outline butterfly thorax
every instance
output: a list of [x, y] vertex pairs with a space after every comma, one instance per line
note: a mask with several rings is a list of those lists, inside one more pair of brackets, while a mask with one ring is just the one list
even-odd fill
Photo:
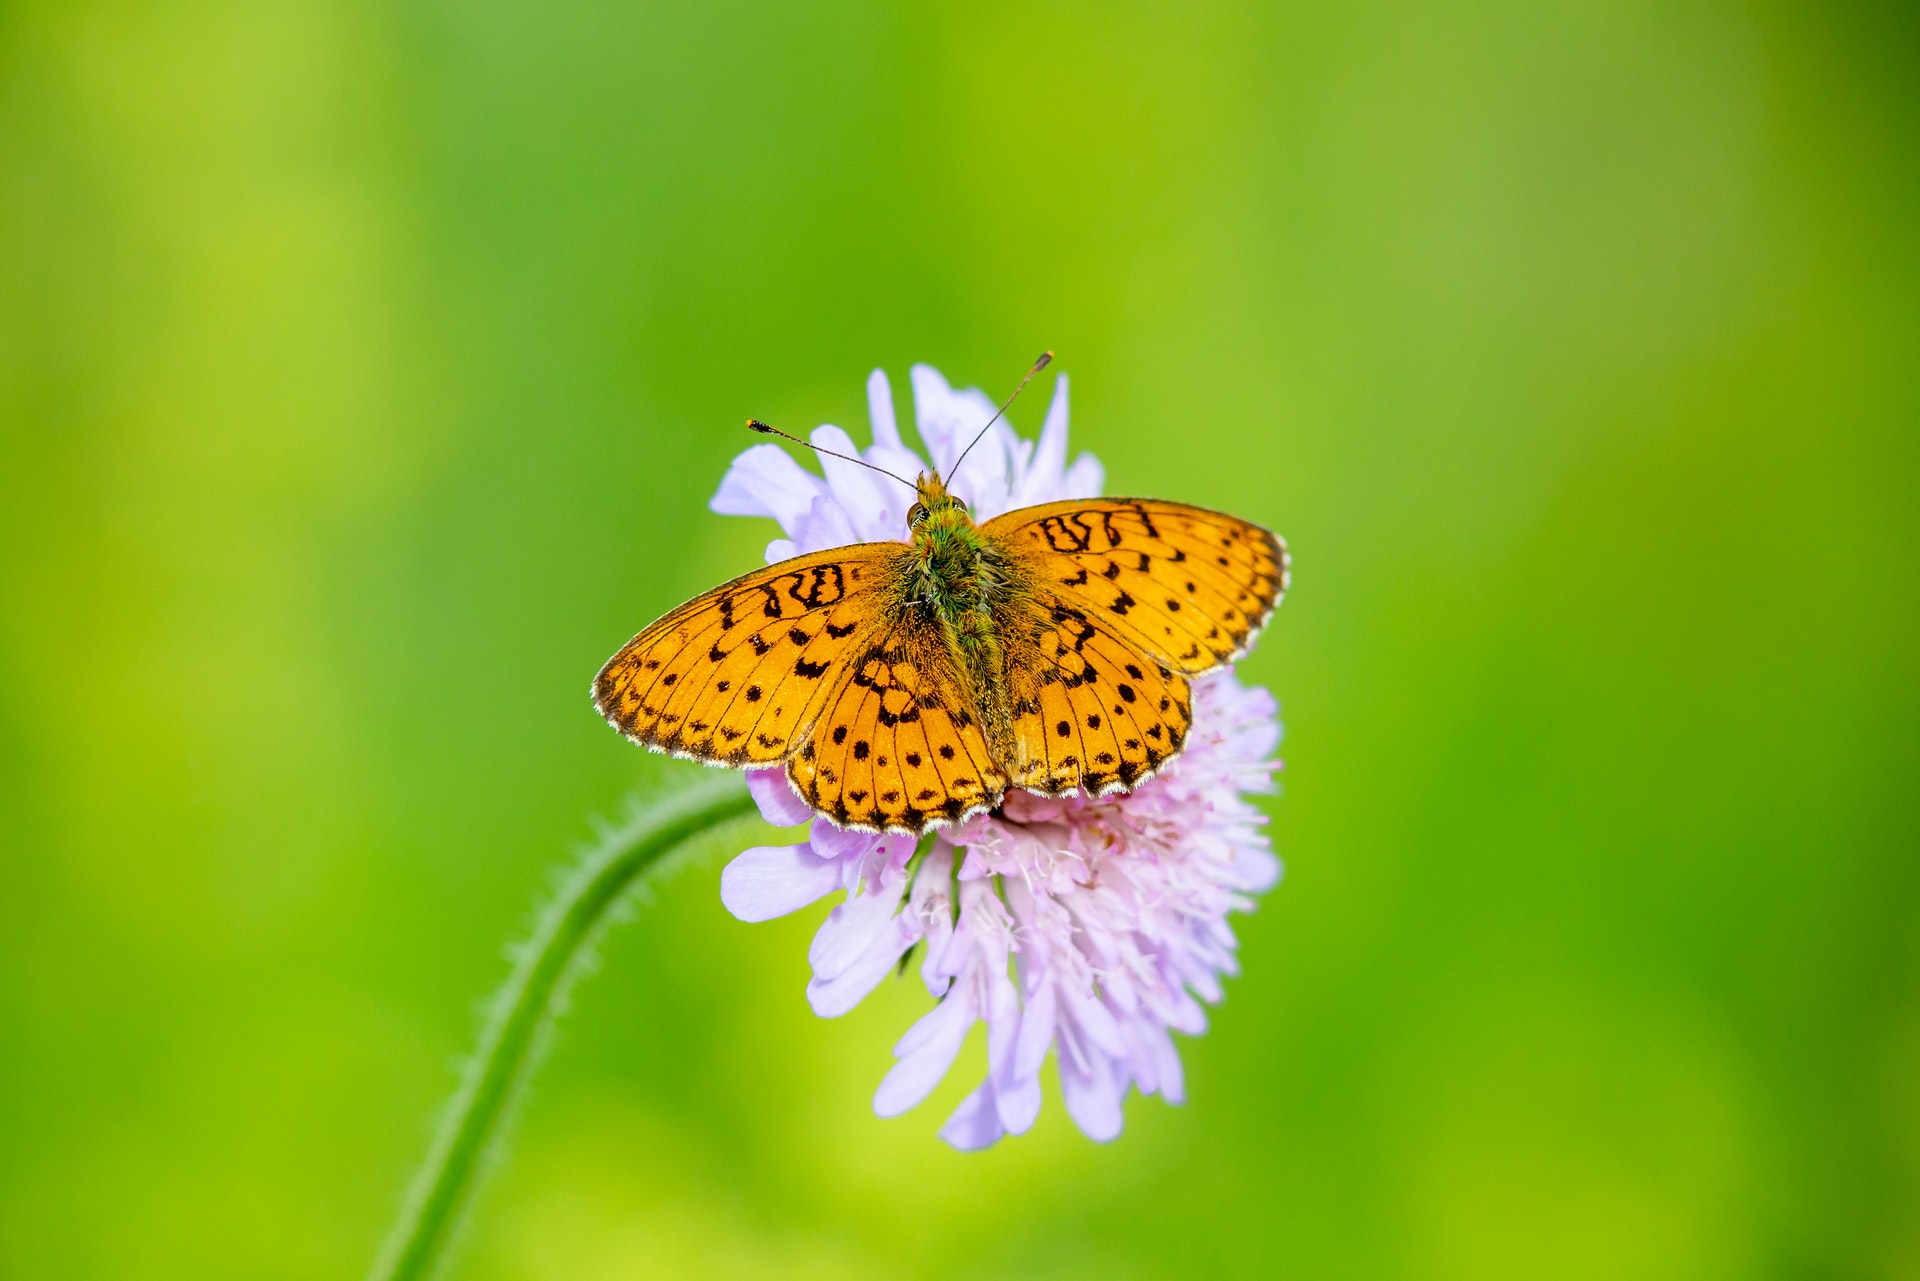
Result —
[[926, 604], [937, 617], [957, 624], [965, 615], [990, 608], [988, 575], [983, 574], [988, 556], [987, 542], [972, 520], [964, 503], [946, 492], [938, 477], [922, 474], [918, 487], [920, 499], [909, 513], [914, 581], [911, 598]]
[[958, 667], [966, 674], [976, 708], [993, 740], [1007, 720], [1005, 639], [996, 620], [1019, 592], [1019, 567], [973, 521], [963, 501], [947, 493], [939, 478], [922, 474], [919, 485], [920, 498], [909, 517], [912, 540], [913, 584], [907, 600], [937, 622]]

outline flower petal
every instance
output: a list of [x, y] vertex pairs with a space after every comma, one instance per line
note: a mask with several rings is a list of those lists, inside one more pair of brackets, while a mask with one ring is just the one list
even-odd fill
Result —
[[1089, 991], [1079, 990], [1071, 993], [1065, 1000], [1073, 1022], [1099, 1051], [1115, 1056], [1125, 1054], [1125, 1043], [1112, 1013], [1104, 1003]]
[[1028, 1011], [1023, 1010], [1013, 984], [1001, 970], [989, 973], [988, 1040], [989, 1075], [1000, 1122], [1009, 1133], [1023, 1133], [1032, 1125], [1039, 1111], [1040, 1093], [1037, 1075], [1023, 1075], [1019, 1070], [1018, 1051]]
[[861, 859], [878, 847], [883, 838], [879, 834], [854, 831], [836, 826], [824, 818], [817, 818], [810, 829], [810, 840], [826, 856], [841, 859]]
[[[892, 503], [894, 493], [883, 491], [882, 486], [901, 492], [901, 486], [853, 462], [822, 453], [820, 463], [837, 506], [850, 517], [849, 524], [862, 541], [873, 541], [892, 535], [895, 525], [904, 525], [904, 514], [911, 501]], [[858, 457], [857, 447], [843, 429], [829, 424], [815, 428], [808, 438], [818, 448], [853, 457]], [[900, 520], [892, 518], [895, 506], [900, 511]]]
[[1056, 378], [1054, 392], [1043, 427], [1032, 456], [1010, 498], [1014, 507], [1038, 504], [1059, 496], [1066, 464], [1068, 431], [1068, 379], [1064, 373]]
[[766, 822], [778, 826], [793, 826], [807, 821], [814, 815], [811, 807], [797, 795], [787, 777], [784, 767], [775, 766], [771, 768], [753, 769], [745, 771], [748, 789]]
[[812, 498], [807, 508], [788, 529], [798, 547], [803, 551], [809, 552], [844, 546], [866, 540], [857, 527], [851, 514], [829, 493], [823, 493]]
[[839, 872], [834, 862], [817, 857], [806, 843], [794, 845], [750, 847], [728, 863], [721, 874], [721, 897], [724, 906], [738, 919], [748, 922], [766, 921], [804, 908], [839, 886]]
[[815, 978], [808, 983], [807, 1000], [820, 1017], [837, 1017], [855, 1007], [894, 967], [902, 954], [919, 936], [916, 922], [910, 915], [902, 914], [891, 918], [862, 954], [832, 979]]
[[823, 481], [804, 469], [780, 447], [769, 443], [754, 445], [736, 458], [708, 506], [715, 512], [728, 515], [769, 516], [777, 520], [790, 536], [816, 497], [827, 492]]
[[873, 1103], [876, 1114], [883, 1117], [897, 1116], [920, 1103], [947, 1074], [976, 1018], [972, 1004], [962, 992], [954, 992], [914, 1024], [894, 1049], [899, 1062], [890, 1070], [877, 1089]]
[[870, 374], [867, 383], [868, 406], [874, 445], [896, 448], [903, 447], [898, 429], [890, 382], [884, 370], [876, 367]]
[[1233, 866], [1236, 887], [1257, 893], [1270, 889], [1280, 881], [1283, 870], [1281, 861], [1269, 851], [1242, 846], [1235, 849]]
[[996, 1109], [1001, 1123], [1010, 1134], [1021, 1134], [1029, 1130], [1037, 1119], [1041, 1107], [1042, 1095], [1038, 1076], [1015, 1078], [1003, 1085], [995, 1084]]
[[993, 1095], [991, 1080], [987, 1079], [966, 1097], [940, 1130], [940, 1137], [958, 1150], [967, 1151], [977, 1150], [990, 1146], [1004, 1134]]
[[1085, 498], [1099, 496], [1104, 485], [1104, 467], [1092, 453], [1082, 453], [1067, 470], [1061, 486], [1060, 498]]
[[1016, 1078], [1036, 1080], [1046, 1054], [1053, 1042], [1056, 1001], [1056, 986], [1051, 982], [1043, 982], [1036, 993], [1029, 997], [1022, 1013], [1019, 1033], [1013, 1054], [1012, 1073]]
[[836, 978], [860, 959], [896, 916], [904, 886], [895, 886], [890, 893], [884, 890], [854, 894], [832, 911], [816, 933], [809, 950], [809, 960], [816, 978], [824, 981]]
[[1082, 1132], [1095, 1141], [1106, 1142], [1118, 1137], [1123, 1127], [1123, 1116], [1120, 1105], [1125, 1086], [1116, 1080], [1111, 1061], [1101, 1054], [1089, 1055], [1088, 1071], [1082, 1073], [1063, 1060], [1059, 1072], [1063, 1101], [1069, 1114]]
[[1162, 1032], [1154, 1041], [1154, 1053], [1155, 1073], [1162, 1097], [1170, 1104], [1185, 1103], [1184, 1071], [1181, 1059], [1171, 1037]]
[[[943, 472], [951, 465], [963, 443], [956, 439], [966, 430], [963, 407], [954, 405], [956, 396], [942, 374], [927, 364], [915, 364], [908, 370], [913, 394], [917, 431], [935, 468]], [[986, 420], [983, 415], [972, 420], [975, 430]]]

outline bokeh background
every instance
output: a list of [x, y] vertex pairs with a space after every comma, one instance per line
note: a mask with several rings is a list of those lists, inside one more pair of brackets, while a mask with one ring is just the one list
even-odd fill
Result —
[[[801, 996], [812, 914], [751, 928], [722, 912], [713, 855], [664, 886], [582, 989], [448, 1275], [473, 1281], [642, 1277], [1920, 1278], [1920, 805], [1915, 584], [1920, 538], [1920, 30], [1912, 6], [1720, 0], [1068, 6], [17, 0], [0, 11], [0, 1266], [5, 1278], [357, 1278], [372, 1258], [529, 908], [598, 814], [687, 775], [620, 742], [588, 708], [588, 677], [639, 624], [756, 559], [770, 528], [705, 510], [747, 417], [865, 430], [864, 377], [921, 359], [998, 394], [1047, 346], [1072, 376], [1075, 442], [1104, 459], [1112, 486], [1232, 509], [1290, 537], [1298, 588], [1244, 670], [1285, 702], [1287, 789], [1270, 806], [1289, 876], [1242, 925], [1244, 974], [1187, 1055], [1191, 1103], [1132, 1100], [1120, 1142], [1087, 1143], [1052, 1098], [1035, 1133], [975, 1157], [947, 1151], [933, 1131], [979, 1070], [979, 1044], [929, 1105], [882, 1123], [867, 1101], [923, 991], [899, 982], [841, 1021], [815, 1020]], [[1047, 379], [1012, 415], [1036, 428]]]

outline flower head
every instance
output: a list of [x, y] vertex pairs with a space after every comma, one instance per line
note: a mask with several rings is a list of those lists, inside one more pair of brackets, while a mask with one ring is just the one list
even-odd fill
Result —
[[[1178, 1102], [1184, 1097], [1181, 1063], [1170, 1034], [1205, 1031], [1204, 1004], [1222, 999], [1221, 978], [1238, 972], [1228, 912], [1244, 910], [1281, 875], [1249, 793], [1270, 789], [1280, 731], [1274, 699], [1223, 669], [1194, 682], [1193, 723], [1184, 752], [1125, 795], [1054, 798], [1010, 790], [1000, 809], [924, 839], [844, 831], [808, 809], [777, 768], [750, 771], [748, 784], [768, 821], [787, 826], [813, 819], [806, 842], [747, 849], [722, 874], [722, 902], [743, 921], [765, 920], [799, 909], [840, 888], [847, 892], [812, 940], [808, 1000], [828, 1018], [852, 1009], [916, 946], [925, 947], [918, 971], [937, 1004], [900, 1039], [873, 1103], [880, 1116], [896, 1115], [919, 1103], [943, 1079], [976, 1021], [987, 1025], [988, 1073], [940, 1131], [953, 1146], [972, 1150], [1031, 1127], [1041, 1106], [1039, 1070], [1052, 1050], [1068, 1112], [1087, 1135], [1105, 1141], [1121, 1132], [1121, 1103], [1130, 1087]], [[823, 478], [804, 469], [778, 446], [760, 443], [738, 456], [711, 503], [717, 513], [773, 517], [787, 536], [768, 544], [767, 561], [854, 542], [905, 538], [910, 492], [855, 464], [822, 456]], [[1067, 378], [1060, 377], [1038, 442], [1023, 441], [1004, 421], [996, 422], [949, 483], [980, 520], [1033, 503], [1098, 495], [1104, 474], [1092, 455], [1067, 461]], [[935, 467], [945, 471], [995, 411], [978, 390], [955, 391], [936, 370], [920, 364], [911, 370], [917, 426]], [[867, 382], [874, 444], [861, 452], [840, 427], [821, 426], [812, 442], [909, 477], [928, 465], [900, 440], [888, 378], [877, 369]]]

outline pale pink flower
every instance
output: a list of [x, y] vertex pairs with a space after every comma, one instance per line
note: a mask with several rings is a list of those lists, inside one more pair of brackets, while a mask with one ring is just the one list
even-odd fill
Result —
[[[1039, 1068], [1053, 1050], [1067, 1112], [1090, 1138], [1112, 1140], [1122, 1129], [1122, 1101], [1130, 1088], [1183, 1101], [1182, 1068], [1171, 1032], [1197, 1035], [1207, 1027], [1204, 1005], [1222, 998], [1221, 977], [1238, 973], [1228, 912], [1247, 910], [1281, 875], [1249, 793], [1270, 790], [1280, 732], [1276, 703], [1266, 691], [1241, 685], [1229, 668], [1194, 682], [1194, 721], [1183, 753], [1128, 794], [1052, 799], [1013, 789], [999, 811], [935, 833], [918, 859], [913, 838], [845, 831], [809, 811], [777, 768], [749, 772], [748, 783], [767, 820], [784, 826], [812, 820], [806, 842], [743, 851], [722, 873], [722, 901], [742, 921], [770, 920], [845, 889], [813, 940], [808, 1000], [828, 1018], [853, 1009], [917, 944], [925, 947], [918, 971], [938, 1003], [903, 1035], [873, 1101], [877, 1114], [891, 1117], [916, 1105], [943, 1079], [976, 1021], [987, 1023], [988, 1075], [943, 1125], [941, 1135], [959, 1149], [979, 1148], [1031, 1127], [1041, 1107]], [[854, 541], [905, 540], [909, 490], [852, 464], [823, 456], [823, 480], [775, 445], [759, 443], [737, 457], [711, 504], [718, 513], [773, 517], [787, 534], [766, 548], [769, 562]], [[1087, 453], [1067, 464], [1067, 379], [1062, 375], [1038, 442], [1022, 441], [1004, 421], [995, 424], [949, 484], [980, 520], [1039, 502], [1098, 495], [1104, 473]], [[955, 391], [932, 367], [912, 369], [917, 427], [933, 463], [944, 470], [991, 415], [995, 405], [978, 390]], [[887, 376], [876, 370], [867, 382], [874, 444], [861, 452], [838, 426], [817, 427], [811, 441], [910, 477], [928, 465], [900, 440]]]

